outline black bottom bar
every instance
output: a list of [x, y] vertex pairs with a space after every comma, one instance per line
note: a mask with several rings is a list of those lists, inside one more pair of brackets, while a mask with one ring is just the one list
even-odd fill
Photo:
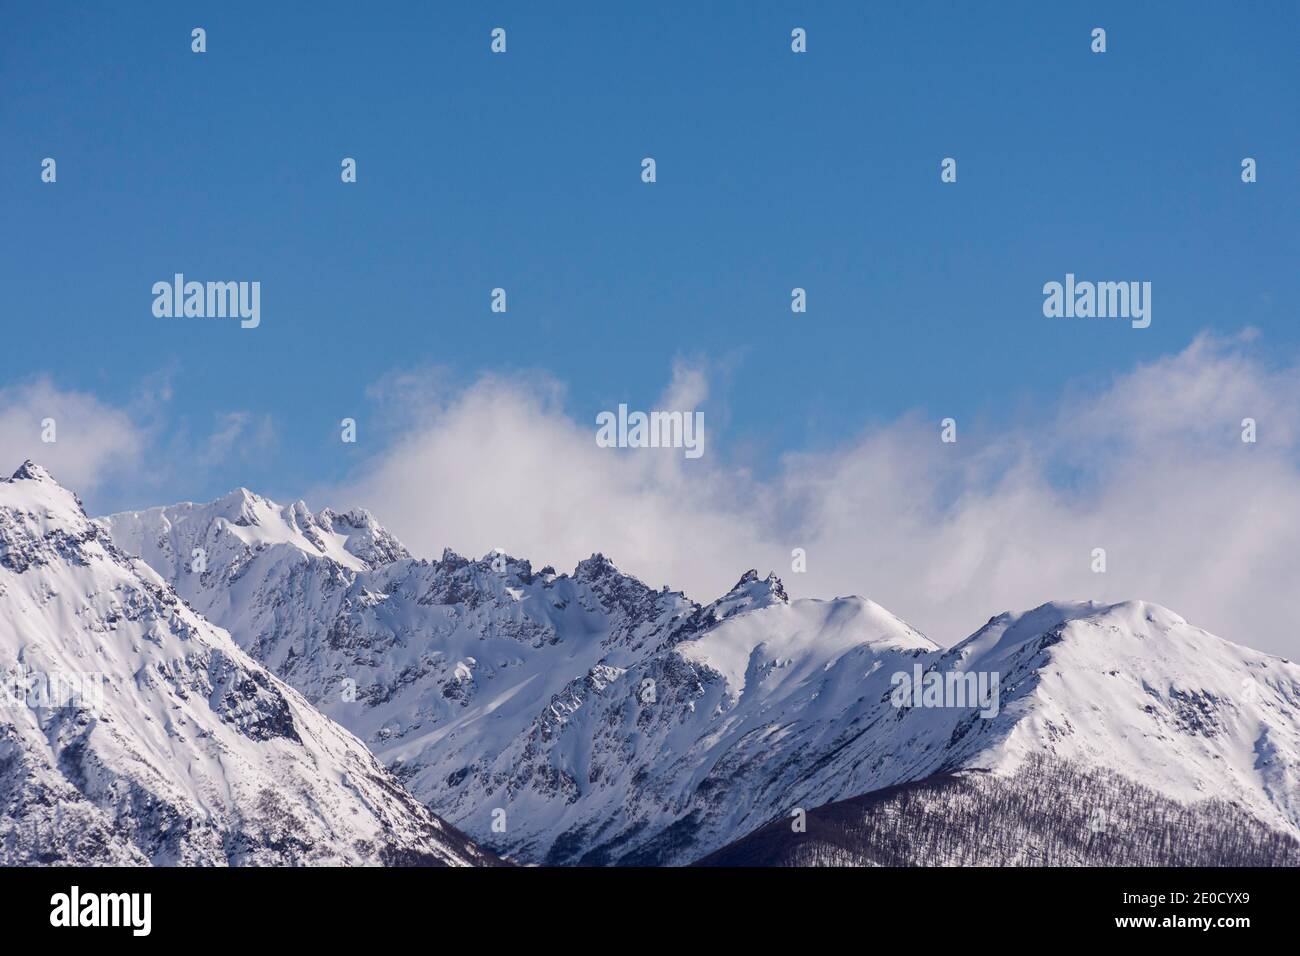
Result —
[[[1224, 943], [1262, 932], [1294, 930], [1294, 870], [1242, 869], [1124, 869], [622, 870], [517, 868], [488, 870], [199, 869], [0, 869], [0, 921], [7, 945], [37, 937], [52, 941], [70, 934], [145, 945], [232, 941], [374, 945], [410, 932], [431, 942], [471, 937], [483, 943], [536, 942], [556, 933], [613, 933], [629, 941], [653, 925], [668, 933], [677, 921], [704, 921], [731, 940], [752, 936], [771, 948], [773, 926], [824, 928], [833, 920], [845, 930], [909, 926], [933, 944], [1034, 932], [1071, 940], [1097, 937], [1182, 938], [1195, 934]], [[74, 885], [81, 918], [122, 923], [116, 927], [53, 926], [52, 917], [70, 925]], [[103, 900], [97, 894], [147, 894], [149, 935], [135, 936], [144, 923], [144, 897]]]

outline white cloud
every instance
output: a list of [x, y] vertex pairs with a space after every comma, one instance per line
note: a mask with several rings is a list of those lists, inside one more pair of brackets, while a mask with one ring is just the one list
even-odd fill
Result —
[[270, 415], [257, 415], [245, 410], [222, 413], [217, 418], [215, 429], [202, 443], [197, 459], [202, 466], [209, 467], [235, 460], [246, 461], [254, 455], [264, 451], [274, 443], [275, 433]]
[[[164, 374], [147, 377], [129, 403], [118, 406], [81, 391], [60, 388], [46, 375], [0, 388], [0, 468], [5, 478], [28, 458], [42, 465], [63, 485], [82, 497], [91, 513], [101, 513], [114, 507], [140, 507], [170, 500], [163, 489], [191, 489], [207, 480], [214, 471], [255, 461], [275, 445], [275, 429], [270, 415], [238, 410], [216, 414], [211, 432], [192, 435], [183, 420], [177, 420], [168, 406], [173, 394], [169, 376]], [[52, 434], [45, 422], [52, 419], [53, 442], [42, 440]]]
[[709, 395], [709, 383], [705, 367], [701, 364], [678, 359], [674, 362], [671, 379], [658, 405], [659, 409], [671, 411], [687, 411], [702, 408], [707, 402]]
[[[790, 453], [770, 480], [759, 481], [728, 459], [715, 367], [676, 362], [659, 408], [706, 411], [706, 455], [688, 461], [679, 450], [598, 448], [594, 422], [577, 422], [565, 414], [563, 388], [541, 375], [486, 376], [457, 393], [442, 374], [432, 390], [425, 375], [410, 375], [371, 395], [394, 416], [396, 438], [352, 481], [319, 499], [374, 509], [417, 553], [436, 557], [444, 545], [478, 556], [495, 547], [564, 569], [597, 550], [653, 585], [668, 584], [704, 601], [719, 595], [748, 567], [777, 570], [794, 596], [867, 594], [945, 644], [959, 639], [994, 613], [1063, 598], [1150, 599], [1229, 639], [1293, 657], [1300, 656], [1300, 605], [1291, 596], [1300, 541], [1300, 368], [1261, 360], [1258, 343], [1245, 335], [1232, 343], [1203, 337], [1181, 352], [1103, 381], [1072, 382], [1053, 409], [990, 433], [962, 421], [957, 445], [940, 444], [938, 423], [910, 416], [850, 438], [831, 453]], [[159, 406], [120, 408], [42, 378], [0, 389], [0, 441], [9, 471], [30, 456], [90, 501], [129, 489], [131, 499], [161, 499], [160, 483], [185, 489], [213, 469], [275, 445], [270, 418], [241, 410], [219, 415], [212, 433], [191, 438], [168, 428]], [[790, 550], [806, 549], [808, 573], [790, 573]], [[1241, 420], [1258, 421], [1258, 444], [1241, 443]], [[1091, 551], [1106, 548], [1108, 573], [1092, 574]], [[56, 422], [57, 442], [41, 442], [42, 420]]]
[[[568, 566], [599, 550], [648, 577], [665, 582], [707, 580], [712, 566], [728, 574], [745, 539], [735, 540], [735, 517], [712, 505], [726, 499], [720, 484], [731, 476], [685, 460], [681, 450], [623, 450], [598, 448], [594, 442], [595, 426], [572, 422], [561, 410], [562, 391], [551, 381], [486, 376], [418, 422], [345, 490], [326, 494], [375, 509], [416, 552], [437, 555], [444, 545], [479, 555], [499, 546], [514, 554]], [[688, 541], [672, 540], [687, 532], [706, 537], [712, 528], [721, 536], [717, 549], [689, 556], [690, 571], [682, 569]], [[678, 389], [699, 388], [684, 377]]]
[[[4, 452], [4, 467], [12, 472], [27, 459], [35, 460], [48, 469], [62, 484], [79, 492], [93, 491], [112, 478], [129, 473], [138, 466], [141, 453], [146, 443], [145, 435], [125, 411], [105, 404], [87, 393], [59, 389], [46, 377], [28, 383], [0, 388], [0, 447]], [[42, 441], [48, 433], [43, 424], [48, 418], [53, 420], [53, 442]]]
[[[368, 506], [418, 553], [436, 556], [444, 545], [478, 556], [495, 547], [564, 569], [597, 549], [654, 586], [666, 583], [704, 601], [724, 591], [747, 567], [777, 571], [795, 596], [865, 593], [945, 644], [959, 639], [1001, 610], [1026, 608], [1050, 599], [1150, 599], [1231, 640], [1294, 657], [1300, 649], [1300, 604], [1291, 595], [1300, 543], [1300, 471], [1297, 466], [1300, 377], [1297, 367], [1272, 368], [1250, 352], [1250, 343], [1201, 338], [1182, 352], [1103, 382], [1074, 382], [1052, 415], [983, 435], [963, 421], [956, 446], [940, 444], [938, 424], [911, 415], [847, 441], [831, 454], [788, 454], [774, 479], [762, 483], [726, 461], [723, 441], [710, 431], [704, 458], [687, 462], [678, 451], [602, 449], [594, 445], [595, 423], [575, 422], [562, 411], [562, 392], [552, 383], [490, 376], [412, 416], [407, 430], [332, 500]], [[667, 406], [712, 408], [707, 377], [700, 368], [679, 363], [663, 399]], [[790, 574], [790, 550], [807, 550], [808, 573]], [[1259, 443], [1241, 443], [1241, 419], [1258, 420]], [[1108, 573], [1091, 573], [1091, 551], [1106, 548]]]

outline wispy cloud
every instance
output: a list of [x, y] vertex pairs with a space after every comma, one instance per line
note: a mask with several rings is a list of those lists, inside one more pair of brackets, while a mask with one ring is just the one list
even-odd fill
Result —
[[[478, 555], [496, 547], [566, 568], [597, 549], [656, 586], [664, 582], [705, 600], [723, 591], [745, 568], [775, 569], [799, 596], [865, 593], [945, 643], [957, 640], [992, 614], [1061, 598], [1144, 599], [1162, 603], [1229, 639], [1288, 655], [1300, 650], [1300, 608], [1290, 596], [1295, 555], [1300, 552], [1300, 471], [1297, 467], [1300, 368], [1267, 363], [1246, 336], [1232, 342], [1202, 336], [1183, 351], [1100, 382], [1072, 382], [1050, 414], [986, 432], [961, 422], [956, 445], [939, 443], [939, 423], [912, 415], [852, 437], [830, 453], [789, 453], [773, 478], [761, 482], [727, 460], [724, 443], [712, 434], [705, 458], [689, 462], [676, 453], [596, 447], [593, 424], [569, 418], [555, 385], [491, 375], [434, 404], [348, 484], [329, 492], [336, 500], [369, 506], [419, 553], [437, 554], [444, 545]], [[702, 367], [681, 364], [663, 400], [709, 408], [716, 400]], [[1241, 442], [1241, 421], [1249, 416], [1258, 422], [1258, 443]], [[791, 549], [807, 552], [807, 573], [791, 574]], [[1107, 573], [1092, 572], [1094, 548], [1106, 549]]]
[[59, 389], [49, 378], [41, 377], [27, 383], [0, 388], [0, 446], [10, 468], [15, 468], [27, 458], [39, 461], [69, 487], [83, 493], [95, 490], [107, 481], [130, 474], [139, 467], [149, 437], [125, 410], [106, 404], [86, 392]]
[[0, 388], [0, 469], [11, 471], [29, 457], [46, 467], [61, 483], [83, 497], [92, 511], [125, 502], [135, 506], [170, 501], [163, 496], [202, 485], [212, 473], [256, 461], [273, 449], [277, 435], [271, 415], [243, 410], [217, 412], [209, 428], [194, 430], [169, 407], [174, 394], [170, 375], [162, 372], [144, 380], [129, 399], [118, 405], [86, 392], [61, 387], [48, 375]]
[[[1230, 340], [1202, 337], [1178, 353], [1102, 380], [1069, 382], [1053, 407], [993, 429], [961, 421], [956, 445], [939, 443], [939, 423], [913, 414], [849, 437], [829, 452], [789, 452], [771, 477], [760, 480], [729, 455], [724, 428], [725, 368], [687, 361], [676, 363], [659, 405], [703, 410], [710, 430], [704, 458], [689, 461], [677, 450], [599, 448], [594, 425], [567, 414], [562, 384], [541, 374], [487, 375], [459, 389], [446, 376], [412, 372], [370, 392], [390, 423], [383, 446], [347, 481], [315, 490], [320, 503], [368, 506], [418, 553], [434, 556], [445, 546], [477, 555], [496, 547], [563, 568], [598, 550], [654, 585], [668, 584], [706, 601], [722, 591], [747, 567], [778, 571], [796, 596], [866, 594], [944, 642], [956, 641], [988, 615], [1062, 598], [1151, 599], [1230, 639], [1294, 657], [1300, 649], [1300, 606], [1291, 598], [1300, 525], [1300, 366], [1270, 357], [1253, 334]], [[200, 434], [168, 425], [165, 380], [144, 412], [138, 402], [121, 407], [40, 378], [0, 389], [0, 444], [14, 468], [27, 456], [40, 461], [70, 488], [100, 501], [129, 488], [132, 501], [166, 501], [274, 448], [277, 436], [270, 417], [245, 410], [223, 412]], [[793, 548], [807, 552], [807, 573], [791, 573]], [[1258, 442], [1240, 441], [1244, 418], [1257, 421]], [[1107, 573], [1091, 570], [1095, 548], [1106, 549]], [[56, 442], [41, 441], [46, 419], [55, 422]]]
[[228, 462], [232, 459], [245, 460], [271, 447], [276, 436], [272, 418], [266, 414], [256, 415], [250, 411], [240, 410], [220, 414], [212, 432], [203, 440], [198, 453], [199, 463], [207, 467]]

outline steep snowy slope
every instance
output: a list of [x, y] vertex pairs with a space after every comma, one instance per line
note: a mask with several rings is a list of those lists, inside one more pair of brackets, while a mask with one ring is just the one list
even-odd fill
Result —
[[227, 635], [184, 605], [157, 573], [118, 550], [100, 526], [88, 520], [76, 498], [30, 461], [0, 485], [0, 845], [0, 864], [339, 864], [418, 863], [468, 865], [489, 859], [410, 796], [353, 736], [312, 709], [300, 696], [249, 658]]
[[[440, 798], [452, 820], [471, 807], [487, 805], [505, 808], [512, 826], [497, 840], [520, 855], [556, 863], [682, 863], [783, 811], [783, 793], [801, 770], [821, 758], [855, 711], [887, 685], [886, 674], [934, 646], [878, 607], [862, 600], [788, 602], [774, 577], [762, 583], [751, 572], [728, 596], [694, 617], [699, 637], [671, 640], [626, 667], [598, 666], [571, 684], [521, 737], [494, 759], [479, 762], [461, 786], [447, 789]], [[727, 614], [739, 600], [745, 610]]]
[[1267, 825], [1300, 835], [1300, 666], [1229, 643], [1193, 626], [1166, 609], [1142, 602], [1050, 604], [1023, 614], [999, 616], [961, 644], [919, 662], [924, 670], [947, 674], [997, 674], [999, 679], [999, 713], [986, 719], [973, 707], [896, 707], [888, 697], [878, 707], [888, 725], [843, 742], [817, 771], [789, 787], [788, 802], [805, 808], [935, 774], [969, 768], [986, 769], [1004, 777], [1014, 775], [1029, 756], [1044, 755], [1079, 766], [1104, 768], [1185, 804], [1214, 798], [1240, 807]]
[[[651, 590], [597, 554], [566, 576], [497, 554], [472, 562], [447, 551], [438, 562], [415, 561], [362, 511], [348, 525], [366, 527], [365, 541], [384, 540], [388, 563], [363, 559], [344, 541], [324, 537], [339, 521], [320, 521], [301, 503], [284, 509], [243, 490], [216, 502], [111, 516], [103, 522], [121, 546], [165, 570], [178, 592], [322, 709], [360, 735], [415, 793], [460, 827], [525, 860], [620, 860], [650, 842], [649, 859], [685, 862], [701, 837], [663, 833], [690, 815], [684, 827], [708, 832], [712, 846], [728, 840], [737, 826], [760, 824], [778, 809], [777, 796], [820, 741], [832, 740], [864, 698], [880, 697], [898, 660], [938, 649], [910, 628], [866, 600], [789, 602], [778, 580], [748, 573], [729, 594], [704, 609], [675, 592]], [[843, 659], [832, 680], [819, 675]], [[798, 725], [773, 733], [777, 719]]]
[[[975, 767], [1013, 776], [1028, 756], [1043, 755], [1117, 773], [1175, 801], [1224, 800], [1267, 826], [1300, 833], [1300, 668], [1215, 638], [1154, 604], [1058, 604], [995, 619], [962, 644], [946, 652], [875, 604], [860, 598], [790, 601], [776, 577], [746, 573], [731, 592], [704, 608], [675, 592], [653, 591], [596, 555], [565, 576], [499, 554], [472, 562], [448, 552], [437, 562], [415, 561], [365, 513], [313, 516], [302, 503], [285, 509], [241, 491], [209, 506], [185, 505], [104, 519], [119, 544], [158, 563], [181, 594], [330, 715], [360, 735], [420, 798], [475, 837], [524, 860], [557, 863], [687, 863], [778, 817], [931, 775]], [[997, 680], [998, 697], [992, 709], [967, 700], [926, 707], [894, 699], [897, 675], [918, 673]], [[203, 548], [203, 569], [192, 568], [194, 549]]]
[[[588, 673], [614, 673], [664, 641], [670, 628], [699, 609], [676, 592], [657, 592], [624, 575], [599, 554], [581, 563], [571, 577], [499, 554], [473, 562], [447, 551], [438, 562], [415, 561], [364, 513], [356, 512], [347, 527], [364, 526], [364, 541], [383, 541], [388, 563], [349, 551], [349, 541], [304, 534], [303, 528], [340, 527], [337, 518], [324, 523], [300, 504], [285, 509], [242, 491], [205, 506], [185, 505], [109, 517], [102, 522], [123, 550], [144, 556], [170, 578], [178, 593], [325, 712], [362, 737], [416, 794], [460, 825], [506, 844], [491, 828], [497, 803], [464, 798], [470, 781], [542, 720], [553, 720]], [[542, 768], [530, 786], [551, 792], [561, 775]], [[507, 820], [508, 833], [524, 821], [513, 816]]]
[[1001, 738], [987, 747], [964, 742], [951, 747], [954, 759], [1001, 769], [1017, 766], [1028, 752], [1044, 752], [1082, 764], [1100, 765], [1185, 802], [1214, 797], [1237, 803], [1268, 823], [1300, 834], [1300, 665], [1233, 644], [1188, 623], [1172, 611], [1144, 601], [1116, 604], [1054, 603], [1017, 616], [1002, 615], [944, 656], [941, 666], [1001, 672], [1004, 710], [986, 737]]
[[[637, 662], [608, 687], [595, 686], [559, 727], [536, 733], [496, 762], [489, 777], [530, 820], [546, 820], [528, 854], [548, 845], [550, 861], [682, 863], [776, 817], [939, 773], [974, 767], [1011, 778], [1030, 757], [1043, 756], [1120, 775], [1185, 805], [1213, 799], [1236, 806], [1268, 827], [1300, 834], [1300, 667], [1217, 639], [1166, 610], [1146, 603], [1050, 605], [1017, 617], [1003, 616], [951, 651], [941, 652], [867, 601], [843, 600], [761, 604]], [[914, 672], [998, 676], [998, 712], [967, 701], [958, 706], [898, 706], [893, 693], [893, 675]], [[571, 802], [557, 817], [517, 783], [530, 763], [564, 769]], [[646, 703], [630, 693], [648, 678], [656, 681], [656, 700]]]

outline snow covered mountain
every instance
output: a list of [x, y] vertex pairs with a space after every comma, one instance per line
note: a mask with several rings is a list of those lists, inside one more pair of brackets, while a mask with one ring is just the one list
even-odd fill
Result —
[[492, 860], [414, 799], [353, 735], [325, 717], [236, 646], [229, 636], [186, 606], [154, 570], [122, 553], [99, 525], [86, 518], [78, 499], [29, 461], [0, 487], [0, 864], [403, 864], [470, 865]]
[[998, 671], [1002, 676], [1002, 715], [949, 744], [949, 756], [933, 770], [975, 765], [1006, 772], [1020, 765], [1029, 753], [1042, 752], [1080, 764], [1104, 767], [1183, 802], [1219, 798], [1238, 805], [1270, 825], [1300, 834], [1300, 666], [1226, 641], [1190, 624], [1166, 608], [1136, 600], [1119, 604], [1052, 603], [1020, 615], [1002, 615], [940, 657], [937, 667], [967, 671]]
[[[797, 862], [977, 865], [1069, 864], [1256, 865], [1300, 861], [1300, 666], [1222, 641], [1156, 604], [1128, 602], [1120, 604], [1049, 604], [1021, 615], [1000, 615], [961, 644], [918, 661], [923, 672], [942, 676], [998, 674], [1000, 712], [986, 719], [976, 707], [896, 706], [892, 695], [881, 702], [859, 736], [844, 736], [826, 759], [788, 786], [786, 820], [766, 827], [767, 854]], [[792, 808], [817, 808], [833, 838], [800, 840], [788, 818]], [[711, 862], [761, 863], [760, 842], [741, 841]], [[982, 821], [967, 832], [967, 844], [954, 850], [952, 820]], [[828, 793], [835, 802], [866, 794], [837, 811], [824, 806]], [[815, 815], [809, 815], [806, 833], [815, 834]], [[905, 784], [904, 800], [893, 789]]]
[[[1155, 604], [1049, 604], [1021, 615], [1001, 615], [951, 650], [942, 649], [874, 603], [857, 597], [790, 601], [776, 577], [746, 573], [728, 594], [704, 607], [674, 591], [653, 591], [597, 554], [566, 575], [497, 553], [473, 562], [447, 551], [437, 562], [416, 560], [366, 512], [312, 514], [303, 502], [284, 508], [242, 490], [208, 505], [185, 504], [102, 519], [117, 544], [157, 568], [181, 596], [327, 714], [357, 733], [415, 794], [470, 835], [521, 860], [550, 863], [687, 863], [789, 813], [939, 775], [980, 769], [1007, 780], [1039, 756], [1115, 774], [1176, 802], [1224, 801], [1270, 829], [1300, 834], [1300, 667], [1215, 638]], [[998, 707], [925, 705], [896, 699], [897, 675], [920, 673], [945, 681], [998, 675]]]

